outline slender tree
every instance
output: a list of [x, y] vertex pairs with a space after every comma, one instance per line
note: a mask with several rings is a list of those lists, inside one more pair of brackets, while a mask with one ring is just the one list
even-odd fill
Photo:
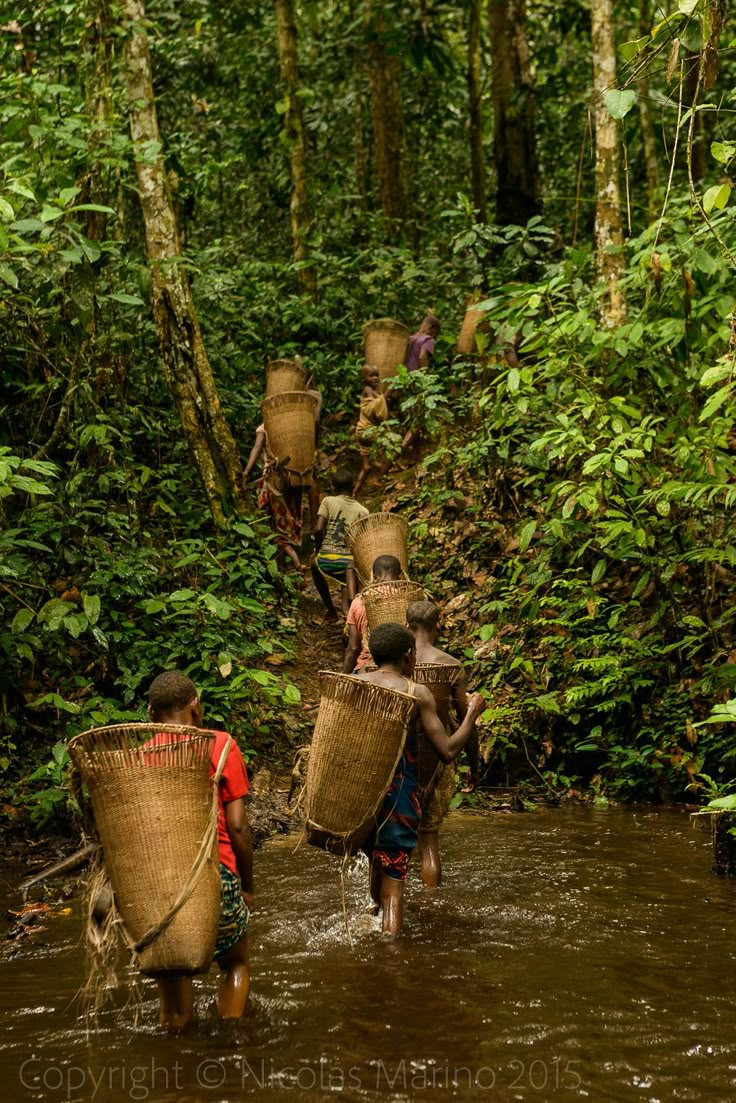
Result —
[[241, 478], [242, 470], [238, 449], [222, 411], [202, 337], [185, 268], [163, 158], [153, 90], [150, 53], [145, 26], [145, 13], [142, 0], [124, 0], [122, 11], [125, 46], [125, 68], [129, 114], [139, 194], [145, 230], [146, 253], [151, 273], [152, 310], [164, 374], [175, 400], [185, 436], [202, 482], [213, 519], [222, 524], [227, 495], [238, 505], [242, 504]]
[[625, 263], [623, 255], [619, 248], [623, 242], [620, 195], [618, 138], [616, 122], [606, 109], [605, 93], [616, 85], [616, 68], [613, 11], [613, 0], [591, 0], [592, 26], [591, 30], [594, 89], [595, 146], [595, 187], [596, 191], [595, 232], [596, 265], [599, 279], [606, 285], [601, 307], [603, 322], [612, 328], [625, 321], [625, 304], [620, 285]]
[[473, 203], [481, 222], [487, 222], [487, 208], [483, 160], [483, 122], [481, 76], [481, 24], [482, 0], [470, 0], [468, 11], [467, 50], [467, 61], [466, 72], [469, 106], [469, 132], [471, 163], [471, 176]]
[[[647, 203], [650, 220], [658, 215], [659, 179], [659, 162], [650, 95], [649, 77], [647, 70], [644, 66], [637, 82], [637, 98], [641, 127], [647, 186]], [[647, 37], [651, 32], [651, 0], [640, 0], [638, 32], [640, 37]]]
[[395, 237], [400, 235], [407, 220], [408, 212], [405, 128], [401, 84], [401, 70], [393, 26], [382, 11], [375, 9], [370, 0], [364, 0], [365, 27], [368, 45], [374, 158], [379, 198], [389, 236]]
[[494, 134], [494, 157], [496, 172], [496, 219], [501, 224], [524, 223], [539, 210], [539, 188], [535, 133], [535, 99], [526, 28], [526, 0], [489, 0], [489, 25], [492, 60], [492, 95]]
[[[294, 259], [298, 262], [307, 262], [309, 255], [307, 240], [310, 224], [308, 197], [307, 144], [299, 76], [297, 29], [291, 0], [275, 0], [280, 71], [286, 102], [284, 122], [289, 151], [291, 186], [290, 212]], [[314, 290], [315, 283], [313, 270], [308, 266], [299, 269], [299, 280], [303, 290], [310, 292]]]

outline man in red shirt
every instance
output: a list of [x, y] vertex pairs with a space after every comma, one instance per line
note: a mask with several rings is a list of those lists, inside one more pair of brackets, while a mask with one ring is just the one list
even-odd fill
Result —
[[[223, 1018], [238, 1018], [244, 1014], [249, 994], [249, 972], [247, 933], [249, 913], [253, 906], [252, 847], [250, 828], [243, 800], [249, 788], [245, 764], [239, 749], [233, 741], [218, 786], [218, 846], [222, 887], [221, 910], [215, 957], [222, 973], [217, 1000], [217, 1012]], [[148, 690], [148, 713], [153, 722], [203, 727], [202, 711], [195, 685], [187, 676], [171, 670], [156, 677]], [[182, 1029], [193, 1020], [193, 991], [191, 977], [158, 979], [161, 1025], [168, 1029]], [[216, 732], [210, 766], [212, 776], [228, 737], [225, 732]]]

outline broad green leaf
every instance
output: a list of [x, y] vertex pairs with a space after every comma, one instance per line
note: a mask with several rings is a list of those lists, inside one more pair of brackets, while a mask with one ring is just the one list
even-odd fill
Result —
[[736, 145], [729, 143], [715, 141], [711, 143], [710, 151], [715, 160], [725, 165], [733, 157], [736, 152]]
[[705, 193], [703, 197], [703, 207], [706, 213], [710, 213], [714, 208], [720, 210], [724, 209], [728, 202], [731, 190], [730, 186], [725, 184], [711, 186]]
[[649, 40], [649, 36], [645, 36], [637, 39], [622, 43], [618, 48], [621, 55], [625, 61], [629, 61], [638, 53], [642, 50]]
[[678, 0], [678, 10], [683, 14], [688, 15], [692, 15], [698, 5], [699, 0]]
[[509, 371], [507, 384], [509, 392], [514, 393], [518, 391], [520, 383], [520, 372], [514, 367]]
[[624, 118], [634, 105], [636, 101], [636, 93], [630, 89], [611, 89], [605, 95], [605, 106], [611, 116], [615, 119], [619, 120]]
[[732, 393], [732, 383], [727, 383], [726, 385], [718, 389], [708, 400], [703, 408], [699, 417], [700, 422], [706, 421], [723, 406]]
[[699, 381], [700, 386], [707, 387], [718, 381], [731, 376], [733, 369], [730, 364], [718, 364], [707, 368], [701, 377]]
[[202, 599], [205, 606], [216, 616], [222, 620], [228, 620], [232, 612], [232, 606], [210, 593], [205, 593]]
[[301, 700], [301, 694], [297, 686], [290, 684], [285, 687], [283, 697], [285, 704], [298, 704]]
[[15, 273], [10, 266], [4, 263], [0, 263], [0, 278], [7, 284], [14, 289], [18, 289], [18, 279]]
[[152, 598], [144, 602], [143, 608], [145, 613], [150, 614], [154, 614], [162, 610], [166, 607], [166, 602], [158, 598]]
[[188, 588], [184, 588], [173, 592], [169, 596], [169, 600], [176, 602], [190, 601], [197, 596], [194, 591]]
[[599, 559], [593, 569], [591, 576], [591, 582], [594, 586], [602, 578], [606, 570], [607, 562], [605, 559]]
[[33, 621], [35, 614], [33, 610], [25, 608], [21, 608], [14, 616], [11, 626], [11, 630], [13, 634], [21, 634], [30, 624]]
[[143, 301], [140, 297], [121, 292], [114, 292], [107, 297], [117, 302], [128, 305], [143, 306], [145, 305]]
[[96, 624], [99, 617], [101, 606], [100, 596], [94, 595], [89, 595], [85, 594], [83, 598], [83, 604], [84, 612], [87, 617], [90, 624]]
[[64, 211], [56, 207], [52, 207], [48, 205], [44, 205], [40, 214], [39, 217], [42, 223], [46, 223], [51, 222], [63, 217]]
[[536, 530], [537, 525], [536, 521], [530, 521], [522, 528], [519, 539], [519, 551], [524, 552], [527, 548]]
[[0, 197], [0, 216], [9, 221], [13, 221], [15, 218], [15, 211], [11, 204], [4, 198]]
[[71, 614], [64, 619], [64, 628], [76, 639], [89, 627], [87, 617], [82, 613], [76, 612]]

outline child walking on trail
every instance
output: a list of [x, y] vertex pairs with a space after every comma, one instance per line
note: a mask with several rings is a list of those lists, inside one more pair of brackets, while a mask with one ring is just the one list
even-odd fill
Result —
[[379, 391], [380, 375], [378, 368], [366, 363], [361, 370], [362, 391], [361, 392], [359, 418], [355, 430], [355, 434], [362, 465], [352, 495], [357, 496], [371, 469], [370, 456], [370, 443], [363, 438], [367, 430], [378, 425], [389, 417], [388, 405], [386, 395]]
[[[217, 1013], [224, 1018], [240, 1018], [244, 1014], [249, 994], [248, 930], [249, 914], [253, 907], [252, 844], [249, 824], [243, 800], [250, 786], [240, 748], [232, 741], [218, 789], [218, 821], [217, 830], [221, 883], [221, 908], [215, 956], [222, 973], [217, 1000]], [[177, 724], [202, 727], [202, 711], [195, 684], [181, 672], [164, 672], [154, 679], [148, 691], [148, 710], [151, 721], [163, 724]], [[191, 976], [158, 978], [161, 1026], [169, 1030], [179, 1030], [189, 1025], [193, 1018], [193, 990]], [[228, 738], [226, 732], [216, 732], [210, 767], [212, 777]]]
[[368, 509], [352, 497], [353, 475], [347, 468], [340, 468], [333, 477], [334, 496], [326, 496], [319, 506], [313, 530], [313, 539], [316, 553], [311, 566], [313, 581], [327, 610], [326, 620], [333, 623], [338, 619], [329, 586], [330, 579], [341, 585], [343, 612], [347, 614], [349, 606], [357, 594], [358, 586], [352, 555], [345, 544], [345, 533], [352, 523], [368, 515]]
[[[448, 665], [448, 682], [452, 682], [451, 697], [437, 705], [437, 711], [442, 724], [448, 731], [451, 700], [459, 721], [465, 718], [467, 710], [466, 688], [467, 684], [466, 674], [459, 660], [435, 646], [438, 633], [440, 609], [430, 601], [411, 602], [407, 610], [407, 625], [415, 639], [417, 668], [423, 664]], [[448, 807], [455, 790], [455, 770], [452, 764], [439, 767], [439, 775], [434, 781], [439, 801], [432, 801], [430, 792], [423, 801], [423, 814], [418, 840], [422, 881], [427, 888], [435, 888], [440, 885], [442, 872], [438, 838], [442, 815], [437, 813], [435, 805]], [[470, 767], [470, 785], [473, 789], [477, 784], [479, 750], [477, 731], [474, 727], [465, 749]]]
[[[362, 595], [358, 594], [350, 605], [346, 621], [348, 632], [348, 638], [343, 665], [343, 673], [353, 673], [367, 666], [372, 666], [373, 661], [368, 642], [368, 620]], [[400, 561], [392, 555], [383, 555], [376, 558], [372, 565], [372, 579], [377, 583], [396, 581], [401, 578], [402, 569]]]
[[403, 921], [403, 891], [412, 852], [416, 846], [421, 813], [418, 797], [417, 759], [418, 751], [417, 722], [443, 762], [452, 762], [471, 736], [476, 718], [485, 706], [479, 694], [472, 695], [468, 701], [466, 716], [456, 731], [449, 736], [437, 713], [434, 699], [428, 688], [412, 681], [416, 654], [414, 636], [402, 625], [390, 623], [377, 626], [371, 634], [370, 646], [376, 670], [358, 672], [357, 677], [383, 687], [412, 695], [416, 698], [416, 709], [408, 730], [404, 748], [392, 781], [377, 817], [378, 826], [366, 848], [370, 859], [370, 890], [376, 908], [382, 911], [382, 929], [385, 934], [399, 935]]
[[291, 486], [288, 477], [269, 448], [265, 424], [260, 424], [256, 431], [256, 437], [243, 474], [243, 483], [247, 481], [259, 457], [263, 455], [263, 472], [258, 485], [258, 505], [269, 514], [270, 522], [276, 536], [279, 549], [287, 555], [298, 571], [303, 570], [297, 551], [302, 542], [303, 488]]

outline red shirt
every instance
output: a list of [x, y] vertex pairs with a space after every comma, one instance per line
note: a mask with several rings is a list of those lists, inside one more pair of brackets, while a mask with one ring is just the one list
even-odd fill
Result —
[[[243, 756], [237, 744], [233, 739], [219, 784], [218, 797], [218, 841], [219, 861], [237, 875], [237, 866], [236, 859], [226, 824], [224, 806], [225, 804], [244, 797], [249, 792], [249, 783]], [[227, 738], [227, 733], [217, 731], [211, 761], [210, 774], [214, 775], [223, 748]]]
[[[217, 830], [219, 861], [237, 875], [237, 862], [226, 824], [224, 804], [243, 798], [249, 792], [249, 783], [243, 756], [237, 744], [233, 739], [220, 780], [218, 790], [218, 817]], [[215, 774], [221, 753], [227, 740], [227, 732], [203, 732], [203, 734], [211, 734], [215, 736], [210, 765], [210, 777]], [[145, 743], [146, 747], [171, 740], [173, 735], [161, 732]], [[156, 763], [153, 755], [151, 765]]]

